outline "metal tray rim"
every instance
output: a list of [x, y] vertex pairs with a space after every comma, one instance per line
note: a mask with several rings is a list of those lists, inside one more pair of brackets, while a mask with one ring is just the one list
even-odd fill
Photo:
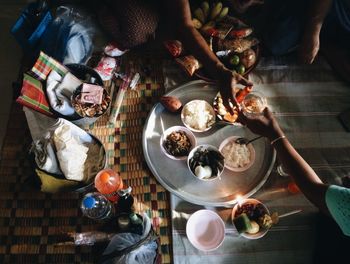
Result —
[[[142, 147], [144, 156], [147, 164], [152, 173], [163, 187], [171, 193], [176, 195], [182, 199], [195, 204], [204, 206], [223, 207], [232, 207], [237, 203], [236, 199], [232, 200], [229, 200], [225, 202], [203, 202], [195, 200], [189, 199], [182, 192], [172, 189], [159, 175], [157, 171], [154, 167], [149, 158], [148, 155], [144, 155], [147, 153], [147, 141], [145, 136], [147, 127], [146, 125], [150, 118], [152, 113], [155, 109], [160, 103], [156, 103], [152, 108], [149, 113], [146, 119], [145, 124], [143, 128], [142, 139]], [[261, 181], [249, 192], [245, 194], [242, 198], [247, 198], [251, 196], [255, 193], [264, 185], [272, 171], [276, 158], [276, 152], [272, 147], [272, 161], [265, 174]], [[196, 84], [213, 84], [212, 82], [208, 82], [201, 80], [195, 80], [178, 86], [172, 89], [164, 95], [167, 96], [171, 95], [175, 90], [182, 87], [182, 86], [186, 86]]]

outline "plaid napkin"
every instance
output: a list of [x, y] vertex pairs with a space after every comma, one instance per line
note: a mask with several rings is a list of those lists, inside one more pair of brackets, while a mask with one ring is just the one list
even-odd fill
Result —
[[21, 91], [21, 95], [17, 98], [16, 102], [22, 105], [37, 111], [44, 114], [48, 116], [53, 116], [53, 114], [50, 110], [49, 105], [42, 87], [42, 83], [28, 74], [24, 74], [23, 82]]
[[41, 50], [39, 57], [31, 70], [38, 78], [40, 81], [44, 81], [47, 77], [51, 70], [54, 70], [63, 77], [68, 71], [69, 70], [57, 61], [43, 52]]

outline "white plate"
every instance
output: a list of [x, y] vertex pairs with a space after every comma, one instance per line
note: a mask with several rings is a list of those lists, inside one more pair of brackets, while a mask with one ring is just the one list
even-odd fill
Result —
[[186, 233], [189, 240], [193, 246], [200, 250], [205, 251], [209, 251], [217, 249], [224, 241], [225, 233], [225, 225], [223, 221], [218, 214], [212, 211], [208, 210], [200, 210], [192, 214], [188, 220], [186, 226]]

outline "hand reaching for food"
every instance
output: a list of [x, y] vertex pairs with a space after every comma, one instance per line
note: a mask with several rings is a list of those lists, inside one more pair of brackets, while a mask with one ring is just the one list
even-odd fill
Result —
[[239, 111], [239, 121], [243, 124], [247, 126], [253, 133], [272, 139], [277, 138], [283, 134], [283, 133], [279, 125], [272, 112], [266, 107], [263, 112], [263, 115], [255, 116], [250, 116], [248, 117], [241, 112], [243, 111]]
[[237, 84], [241, 84], [245, 86], [251, 86], [254, 84], [239, 74], [235, 72], [231, 71], [227, 69], [223, 69], [223, 70], [219, 79], [219, 90], [222, 97], [224, 106], [229, 110], [231, 111], [231, 114], [233, 114], [233, 108], [234, 106], [238, 106], [238, 104], [235, 97], [235, 88]]

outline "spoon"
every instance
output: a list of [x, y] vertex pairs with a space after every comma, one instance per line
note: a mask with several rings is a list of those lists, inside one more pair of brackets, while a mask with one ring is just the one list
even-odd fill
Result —
[[263, 137], [264, 136], [259, 136], [250, 140], [246, 139], [247, 138], [240, 137], [235, 140], [235, 143], [242, 145], [244, 144], [247, 145], [252, 142]]

